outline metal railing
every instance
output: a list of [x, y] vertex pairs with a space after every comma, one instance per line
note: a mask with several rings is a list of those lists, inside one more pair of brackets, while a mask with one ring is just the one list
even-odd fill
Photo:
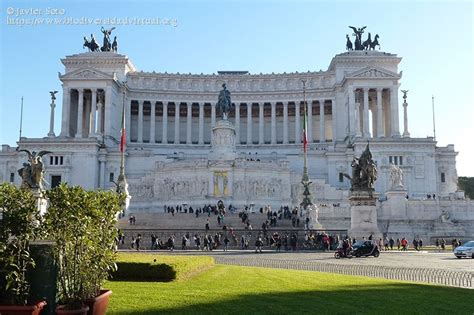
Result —
[[275, 268], [315, 271], [348, 275], [381, 278], [395, 280], [418, 282], [457, 287], [474, 289], [474, 272], [449, 271], [440, 269], [414, 268], [367, 265], [347, 265], [322, 262], [266, 259], [261, 257], [255, 258], [242, 258], [236, 259], [221, 256], [217, 256], [214, 261], [219, 264]]

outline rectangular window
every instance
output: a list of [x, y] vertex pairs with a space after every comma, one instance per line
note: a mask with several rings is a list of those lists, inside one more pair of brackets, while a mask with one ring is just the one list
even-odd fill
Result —
[[397, 165], [398, 165], [398, 156], [394, 156], [394, 164]]
[[50, 156], [50, 165], [53, 165], [53, 161], [54, 157], [52, 156]]
[[389, 156], [389, 163], [392, 164], [393, 162], [392, 156]]
[[403, 158], [401, 155], [399, 158], [399, 165], [403, 165]]
[[441, 182], [444, 183], [445, 183], [445, 173], [443, 173], [445, 172], [441, 173]]
[[339, 182], [343, 182], [344, 177], [342, 172], [340, 172], [339, 175]]
[[114, 180], [114, 174], [112, 171], [109, 175], [109, 182], [113, 182]]
[[63, 156], [60, 156], [60, 165], [63, 165]]
[[54, 188], [60, 185], [61, 181], [61, 176], [59, 175], [52, 175], [51, 178], [51, 188]]
[[10, 183], [13, 183], [15, 178], [15, 173], [11, 172], [13, 173], [10, 173]]

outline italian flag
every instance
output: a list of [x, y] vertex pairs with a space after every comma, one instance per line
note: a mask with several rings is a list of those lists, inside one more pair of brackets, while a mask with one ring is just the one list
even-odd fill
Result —
[[123, 108], [122, 117], [122, 126], [121, 130], [120, 147], [120, 152], [124, 153], [123, 152], [125, 151], [126, 137], [125, 119], [125, 107]]
[[303, 147], [305, 153], [307, 150], [308, 141], [307, 134], [307, 106], [305, 101], [304, 105], [303, 126]]

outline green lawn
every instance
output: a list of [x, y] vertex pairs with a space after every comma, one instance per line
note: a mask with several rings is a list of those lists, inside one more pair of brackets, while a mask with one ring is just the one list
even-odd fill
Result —
[[474, 314], [473, 290], [443, 287], [377, 279], [304, 271], [218, 265], [190, 279], [165, 283], [159, 282], [131, 282], [113, 281], [106, 283], [105, 287], [113, 291], [108, 314], [295, 314], [448, 314]]

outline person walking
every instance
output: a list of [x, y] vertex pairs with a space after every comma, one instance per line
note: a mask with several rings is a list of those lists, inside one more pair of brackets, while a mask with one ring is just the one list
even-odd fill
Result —
[[227, 234], [224, 239], [224, 251], [228, 251], [228, 245], [230, 241], [227, 236]]

